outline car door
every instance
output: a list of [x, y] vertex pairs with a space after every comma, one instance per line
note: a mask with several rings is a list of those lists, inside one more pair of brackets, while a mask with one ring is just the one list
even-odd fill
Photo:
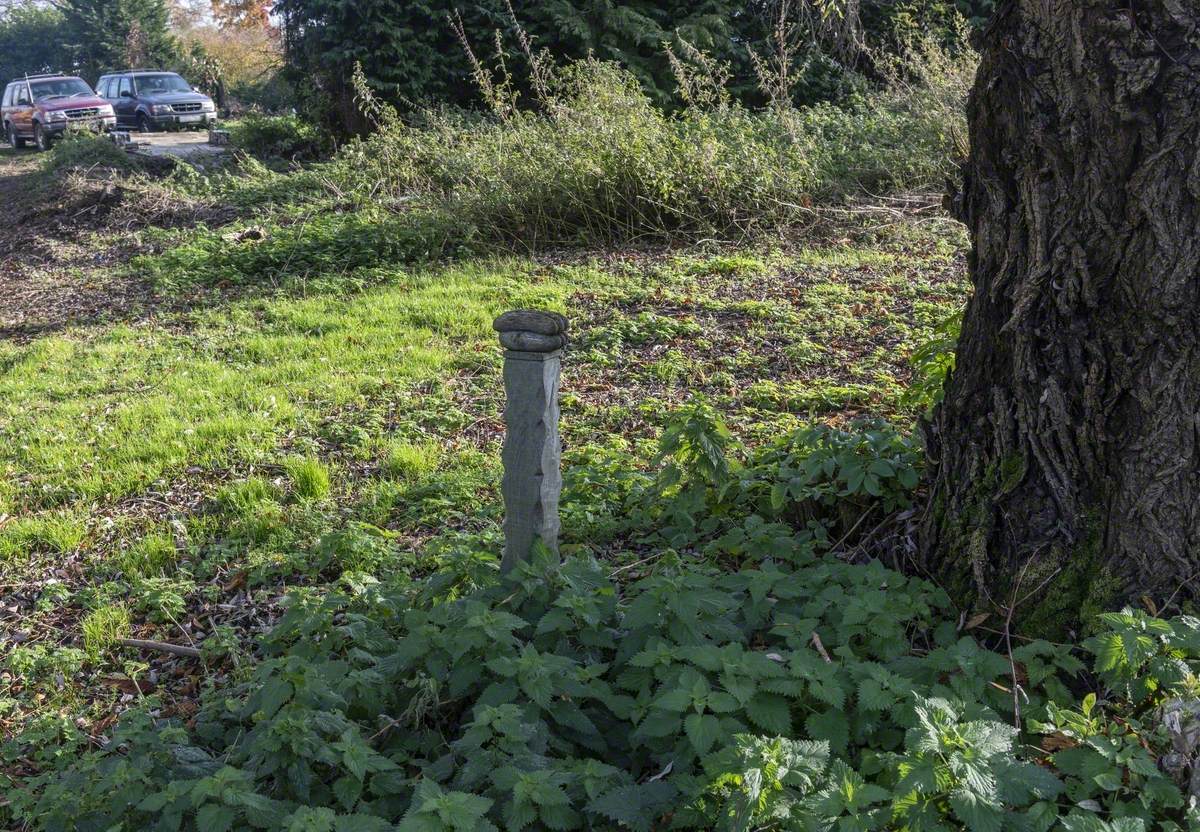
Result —
[[0, 124], [5, 125], [8, 123], [9, 115], [12, 109], [13, 98], [15, 97], [16, 83], [11, 83], [6, 86], [3, 97], [2, 102], [0, 102]]
[[34, 108], [27, 82], [21, 82], [17, 86], [14, 96], [13, 106], [11, 111], [10, 120], [18, 134], [24, 136], [32, 135], [33, 129], [33, 120]]
[[134, 91], [130, 76], [123, 76], [119, 79], [114, 106], [119, 124], [127, 127], [136, 124], [136, 116], [137, 102], [134, 96]]

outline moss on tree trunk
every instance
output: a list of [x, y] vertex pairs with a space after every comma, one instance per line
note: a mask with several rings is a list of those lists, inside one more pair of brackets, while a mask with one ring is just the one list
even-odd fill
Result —
[[1178, 0], [1148, 0], [1122, 4], [1085, 0], [1005, 0], [984, 37], [983, 59], [969, 108], [972, 148], [957, 206], [974, 239], [970, 266], [976, 290], [966, 313], [954, 377], [928, 431], [932, 499], [922, 532], [926, 565], [963, 607], [1001, 610], [1024, 598], [1016, 616], [1024, 631], [1049, 636], [1081, 629], [1096, 612], [1146, 594], [1161, 604], [1193, 598], [1200, 564], [1200, 9]]

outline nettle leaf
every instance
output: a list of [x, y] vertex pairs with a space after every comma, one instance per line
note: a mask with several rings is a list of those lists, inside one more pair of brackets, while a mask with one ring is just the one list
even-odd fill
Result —
[[717, 717], [707, 714], [693, 714], [688, 715], [684, 720], [684, 729], [693, 747], [698, 754], [704, 755], [724, 733]]
[[844, 714], [836, 710], [829, 710], [812, 714], [805, 720], [805, 726], [809, 737], [818, 740], [824, 740], [828, 742], [831, 750], [835, 753], [843, 753], [847, 747], [849, 739], [849, 722]]
[[237, 812], [232, 808], [222, 805], [207, 804], [199, 808], [196, 814], [196, 823], [199, 828], [213, 832], [226, 832], [232, 828], [233, 823], [237, 816]]
[[301, 807], [293, 812], [285, 821], [285, 829], [289, 832], [333, 832], [336, 819], [336, 813], [330, 809], [323, 807]]
[[957, 790], [949, 797], [949, 803], [956, 817], [972, 832], [1001, 832], [1004, 820], [1004, 811], [999, 805], [984, 799], [974, 792], [963, 790]]
[[342, 806], [347, 809], [353, 809], [362, 794], [364, 782], [356, 777], [345, 776], [335, 781], [332, 787], [335, 795]]
[[790, 705], [787, 699], [777, 694], [759, 692], [745, 706], [746, 714], [753, 723], [770, 734], [783, 736], [790, 735], [792, 728]]
[[339, 816], [334, 820], [334, 832], [390, 832], [394, 829], [394, 825], [381, 818], [374, 816], [359, 814]]
[[677, 734], [680, 728], [680, 718], [675, 715], [661, 711], [650, 711], [638, 727], [638, 734], [648, 738], [660, 738]]
[[638, 785], [621, 786], [588, 803], [587, 811], [604, 817], [636, 832], [650, 832], [659, 816], [669, 807], [677, 792], [673, 785], [664, 781], [656, 781]]
[[680, 713], [691, 708], [694, 702], [693, 694], [690, 689], [676, 688], [665, 693], [657, 698], [654, 703], [657, 708], [673, 713]]
[[886, 711], [893, 707], [898, 700], [890, 691], [885, 690], [882, 684], [877, 679], [867, 678], [860, 684], [857, 695], [859, 706], [866, 710], [879, 712]]

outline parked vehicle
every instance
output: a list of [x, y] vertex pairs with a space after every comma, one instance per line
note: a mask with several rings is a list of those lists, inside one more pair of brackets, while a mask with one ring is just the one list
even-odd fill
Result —
[[98, 130], [107, 131], [115, 126], [116, 121], [113, 107], [95, 94], [90, 86], [77, 77], [53, 74], [29, 76], [9, 83], [5, 89], [0, 109], [0, 118], [7, 141], [15, 148], [23, 147], [29, 141], [33, 141], [40, 150], [47, 150], [54, 138], [62, 134], [71, 125], [84, 126]]
[[97, 91], [115, 110], [118, 126], [148, 132], [167, 129], [203, 129], [216, 122], [216, 108], [211, 98], [193, 88], [179, 74], [155, 70], [129, 70], [102, 76], [97, 83]]

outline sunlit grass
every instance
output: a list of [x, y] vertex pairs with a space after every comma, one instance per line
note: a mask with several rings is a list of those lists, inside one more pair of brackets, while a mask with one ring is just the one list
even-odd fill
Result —
[[0, 465], [6, 485], [0, 493], [0, 513], [32, 510], [85, 499], [113, 500], [139, 491], [188, 467], [213, 468], [264, 457], [276, 446], [284, 433], [331, 410], [471, 364], [494, 360], [498, 350], [489, 326], [494, 315], [512, 305], [561, 306], [568, 287], [552, 281], [537, 282], [502, 262], [448, 269], [405, 278], [389, 286], [353, 296], [247, 302], [230, 309], [205, 313], [183, 331], [154, 326], [122, 326], [45, 339], [0, 353]]

